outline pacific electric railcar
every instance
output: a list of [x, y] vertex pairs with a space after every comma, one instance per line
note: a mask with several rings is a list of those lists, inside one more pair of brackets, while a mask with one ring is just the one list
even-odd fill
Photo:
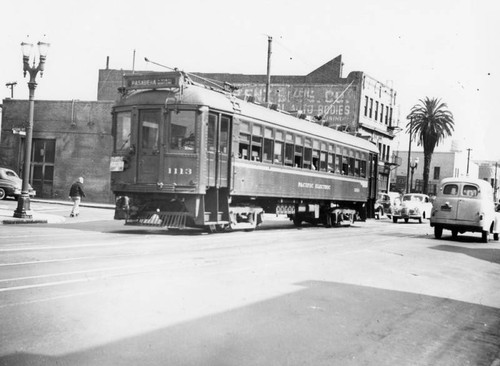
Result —
[[111, 160], [111, 187], [116, 197], [115, 219], [124, 219], [128, 225], [155, 225], [170, 228], [198, 227], [214, 231], [229, 229], [255, 229], [263, 220], [263, 213], [287, 215], [296, 226], [304, 222], [334, 226], [352, 223], [357, 218], [364, 219], [375, 201], [378, 152], [374, 144], [364, 139], [317, 124], [277, 110], [272, 106], [266, 106], [237, 98], [230, 92], [196, 83], [184, 72], [174, 72], [125, 75], [121, 99], [113, 108], [114, 151]]

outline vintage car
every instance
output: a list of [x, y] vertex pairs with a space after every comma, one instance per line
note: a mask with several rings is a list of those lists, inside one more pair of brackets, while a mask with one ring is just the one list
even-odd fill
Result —
[[389, 218], [391, 218], [392, 208], [400, 204], [401, 197], [400, 193], [396, 192], [391, 192], [385, 193], [379, 191], [377, 200], [374, 206], [375, 218], [379, 219], [385, 215]]
[[409, 193], [402, 196], [401, 204], [394, 207], [391, 214], [394, 223], [397, 223], [399, 219], [404, 219], [405, 222], [407, 222], [411, 219], [415, 219], [422, 223], [422, 220], [430, 218], [431, 213], [432, 209], [432, 204], [428, 195], [417, 193]]
[[493, 195], [493, 190], [490, 184], [486, 181], [473, 178], [444, 178], [440, 184], [440, 189], [434, 202], [430, 223], [431, 227], [434, 227], [434, 234], [437, 239], [441, 238], [444, 229], [451, 230], [452, 236], [455, 239], [459, 233], [470, 232], [481, 232], [483, 242], [488, 242], [489, 234], [493, 234], [494, 241], [499, 239], [500, 223], [500, 213], [496, 212]]
[[[0, 167], [0, 200], [4, 199], [7, 197], [13, 197], [17, 199], [21, 194], [22, 188], [22, 180], [13, 170], [6, 168]], [[28, 193], [30, 197], [34, 197], [36, 193], [30, 185]]]

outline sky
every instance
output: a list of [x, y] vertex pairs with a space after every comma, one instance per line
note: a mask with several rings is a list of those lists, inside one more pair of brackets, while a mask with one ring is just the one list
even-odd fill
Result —
[[144, 61], [145, 57], [157, 63], [189, 72], [267, 74], [268, 36], [272, 36], [271, 75], [305, 75], [342, 54], [345, 78], [352, 71], [362, 71], [394, 88], [397, 94], [399, 124], [404, 130], [398, 133], [393, 149], [408, 150], [408, 138], [404, 131], [411, 108], [425, 98], [439, 98], [454, 115], [455, 133], [438, 147], [438, 151], [446, 151], [454, 140], [465, 149], [471, 149], [471, 160], [500, 160], [500, 123], [498, 116], [500, 73], [500, 21], [500, 4], [495, 0], [345, 0], [251, 0], [175, 0], [116, 1], [26, 0], [3, 3], [0, 25], [1, 56], [0, 78], [2, 99], [11, 97], [11, 90], [4, 85], [15, 81], [14, 99], [28, 99], [27, 78], [23, 78], [21, 44], [28, 36], [33, 44], [43, 39], [51, 43], [43, 77], [38, 76], [35, 98], [39, 100], [97, 100], [98, 70], [106, 67], [107, 56], [110, 69], [126, 69], [162, 71], [160, 67]]

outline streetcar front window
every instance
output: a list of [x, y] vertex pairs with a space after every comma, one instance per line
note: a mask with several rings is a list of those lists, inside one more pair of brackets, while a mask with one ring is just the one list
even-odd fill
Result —
[[141, 146], [143, 150], [158, 150], [160, 117], [160, 112], [155, 110], [144, 110], [140, 112], [141, 138]]
[[178, 112], [171, 112], [170, 129], [170, 151], [194, 151], [195, 147], [196, 131], [195, 127], [196, 123], [196, 111], [182, 111]]
[[130, 137], [131, 139], [131, 112], [127, 111], [128, 112], [123, 112], [117, 113], [116, 118], [116, 140], [115, 151], [128, 150], [131, 146]]

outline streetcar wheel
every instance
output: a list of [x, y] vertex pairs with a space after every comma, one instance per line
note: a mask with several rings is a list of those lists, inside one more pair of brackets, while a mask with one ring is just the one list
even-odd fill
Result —
[[443, 228], [439, 226], [435, 226], [434, 229], [434, 235], [436, 239], [441, 239], [443, 231]]

